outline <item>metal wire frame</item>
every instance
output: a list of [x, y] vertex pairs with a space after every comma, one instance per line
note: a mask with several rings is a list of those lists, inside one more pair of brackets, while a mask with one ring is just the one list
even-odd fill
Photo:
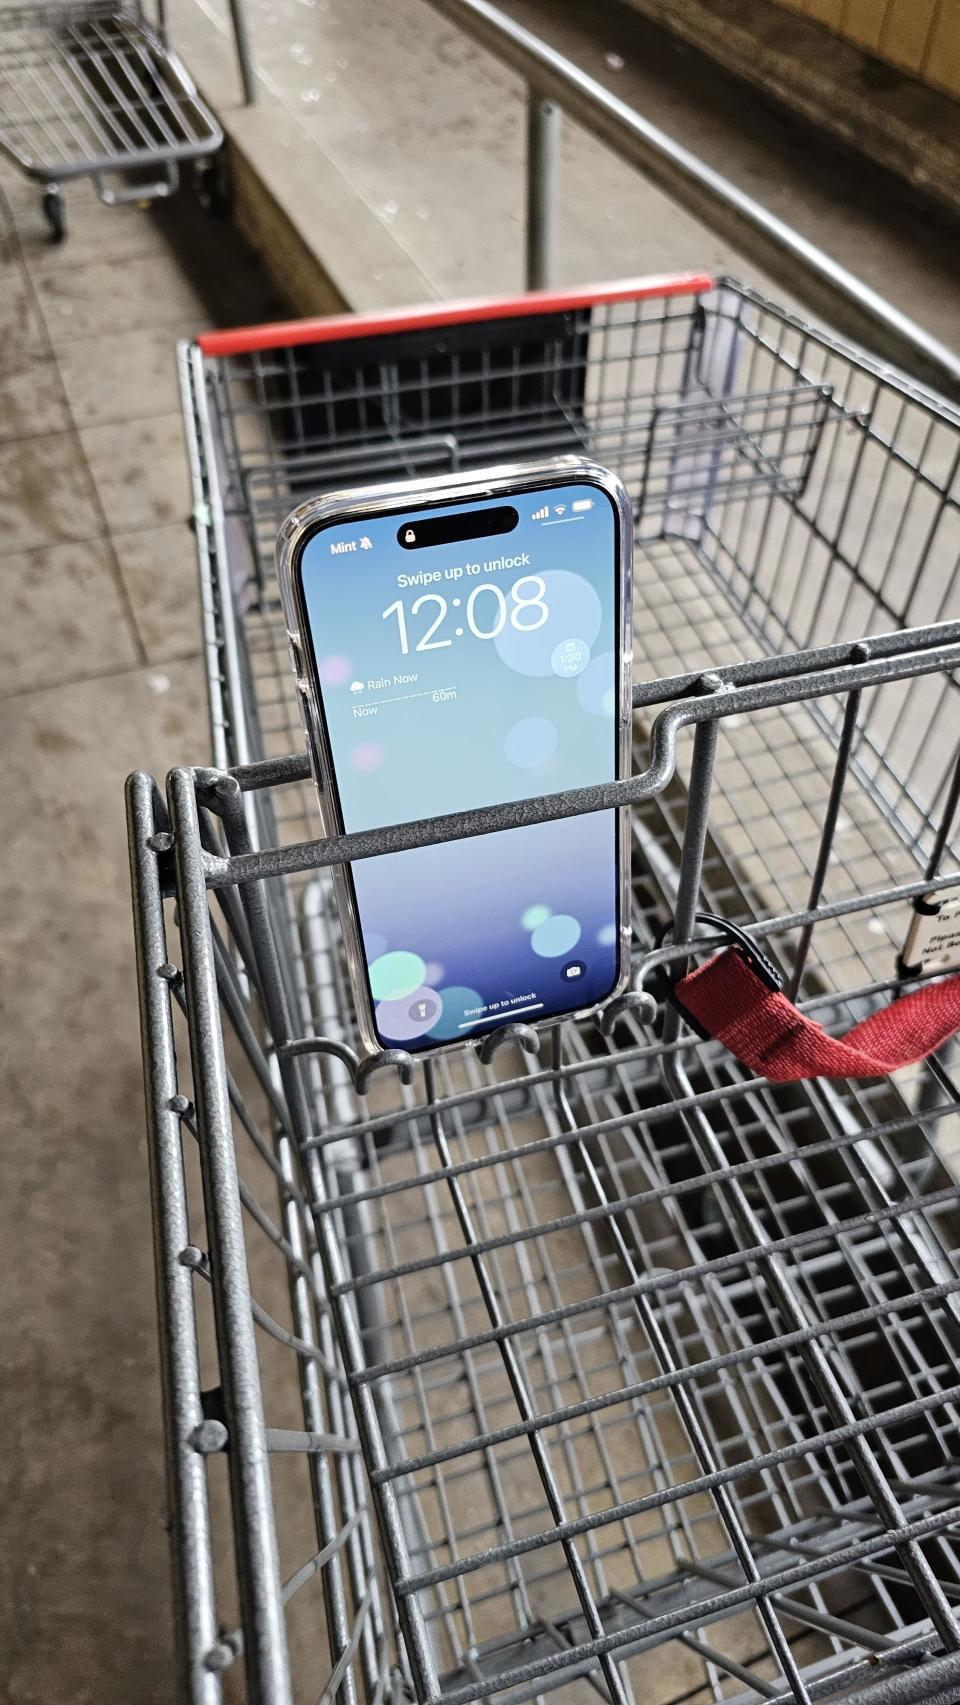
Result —
[[222, 131], [177, 57], [167, 48], [162, 14], [158, 30], [148, 24], [138, 4], [68, 3], [0, 7], [0, 147], [27, 175], [51, 185], [81, 176], [94, 176], [104, 200], [125, 200], [125, 190], [107, 186], [106, 175], [162, 167], [164, 175], [155, 184], [133, 183], [137, 197], [168, 193], [176, 187], [178, 163], [211, 154], [222, 145]]
[[[957, 416], [737, 285], [721, 284], [711, 296], [642, 298], [536, 320], [532, 331], [512, 320], [450, 332], [434, 346], [422, 336], [394, 334], [386, 347], [364, 338], [329, 348], [294, 345], [228, 357], [182, 348], [185, 409], [194, 465], [215, 756], [220, 764], [288, 750], [300, 740], [269, 559], [276, 524], [296, 496], [322, 485], [510, 453], [520, 445], [587, 448], [613, 462], [638, 494], [636, 670], [655, 678], [850, 632], [867, 632], [950, 610], [959, 579]], [[737, 914], [745, 919], [805, 904], [829, 788], [829, 761], [805, 712], [771, 744], [762, 735], [754, 752], [720, 757], [724, 851], [738, 866]], [[954, 763], [949, 707], [956, 688], [919, 681], [895, 724], [863, 723], [852, 762], [869, 795], [838, 823], [832, 856], [848, 885], [871, 889], [902, 877], [904, 839], [929, 834], [929, 813], [941, 807]], [[826, 981], [857, 982], [890, 962], [883, 918], [839, 920], [800, 961], [815, 979], [822, 950], [828, 958]], [[313, 792], [308, 786], [282, 802], [286, 822], [254, 830], [262, 838], [313, 832]], [[920, 781], [930, 800], [926, 819], [916, 808]], [[763, 812], [763, 799], [777, 799], [777, 815]]]
[[[437, 366], [414, 340], [350, 347], [346, 361], [292, 347], [237, 360], [181, 350], [217, 763], [289, 752], [297, 727], [267, 562], [274, 526], [298, 494], [328, 484], [495, 457], [507, 425], [535, 450], [583, 444], [588, 422], [638, 491], [651, 447], [659, 445], [657, 508], [640, 516], [641, 655], [651, 675], [686, 674], [663, 693], [696, 691], [701, 669], [789, 643], [814, 602], [822, 639], [861, 616], [865, 631], [950, 607], [956, 501], [955, 417], [749, 293], [727, 285], [713, 301], [713, 324], [680, 299], [598, 310], [524, 346], [510, 324]], [[706, 1058], [704, 1079], [667, 1114], [658, 1070], [677, 1045], [655, 1046], [628, 1021], [617, 1048], [568, 1026], [562, 1082], [532, 1065], [496, 1090], [473, 1058], [437, 1087], [449, 1144], [484, 1143], [488, 1152], [438, 1168], [430, 1098], [406, 1091], [404, 1120], [384, 1088], [360, 1109], [340, 1062], [330, 1064], [333, 1125], [317, 1143], [330, 1202], [346, 1197], [339, 1247], [348, 1307], [352, 1273], [387, 1272], [429, 1228], [443, 1291], [425, 1304], [429, 1270], [357, 1285], [362, 1330], [364, 1365], [387, 1362], [390, 1334], [411, 1356], [419, 1334], [451, 1329], [462, 1339], [477, 1302], [455, 1268], [463, 1224], [443, 1203], [449, 1174], [482, 1181], [465, 1206], [481, 1227], [511, 1215], [508, 1237], [485, 1253], [501, 1294], [540, 1321], [544, 1294], [557, 1309], [584, 1272], [605, 1298], [615, 1268], [722, 1264], [692, 1328], [673, 1298], [659, 1323], [681, 1380], [708, 1336], [718, 1365], [704, 1375], [701, 1438], [721, 1463], [785, 1440], [795, 1448], [785, 1487], [769, 1467], [761, 1490], [736, 1489], [737, 1514], [764, 1569], [803, 1555], [815, 1560], [800, 1622], [787, 1620], [787, 1647], [753, 1621], [741, 1647], [729, 1614], [717, 1652], [697, 1611], [647, 1641], [638, 1697], [676, 1696], [684, 1653], [716, 1701], [739, 1679], [756, 1698], [772, 1669], [817, 1697], [841, 1665], [847, 1691], [862, 1680], [822, 1559], [826, 1533], [860, 1496], [842, 1443], [825, 1447], [836, 1484], [805, 1463], [796, 1411], [829, 1428], [831, 1415], [774, 1305], [756, 1311], [756, 1281], [721, 1263], [743, 1247], [742, 1203], [717, 1205], [703, 1154], [720, 1141], [769, 1236], [790, 1240], [811, 1196], [825, 1207], [826, 1246], [797, 1243], [816, 1310], [846, 1302], [859, 1402], [890, 1292], [907, 1265], [882, 1215], [861, 1233], [845, 1231], [923, 1179], [944, 1178], [934, 1149], [957, 1093], [939, 1065], [917, 1095], [919, 1115], [884, 1085], [786, 1093], [746, 1086]], [[814, 1010], [839, 1023], [888, 988], [902, 900], [919, 887], [915, 829], [928, 840], [924, 882], [938, 869], [954, 800], [948, 676], [920, 673], [882, 696], [857, 688], [814, 722], [803, 704], [750, 713], [734, 741], [721, 736], [701, 878], [710, 908], [769, 928]], [[647, 1453], [619, 1472], [613, 1400], [598, 1406], [593, 1382], [651, 1358], [649, 1337], [638, 1342], [635, 1303], [597, 1308], [606, 1325], [583, 1332], [565, 1316], [532, 1329], [522, 1369], [536, 1400], [560, 1415], [558, 1450], [589, 1584], [606, 1633], [633, 1631], [620, 1656], [643, 1647], [636, 1628], [661, 1602], [736, 1566], [678, 1492], [638, 1519], [664, 1523], [651, 1540], [587, 1518], [620, 1507], [643, 1474], [668, 1493], [689, 1470], [689, 1438], [676, 1448], [676, 1408], [641, 1389], [628, 1416]], [[520, 1430], [484, 1449], [482, 1471], [443, 1457], [395, 1483], [400, 1542], [429, 1581], [415, 1597], [429, 1639], [416, 1658], [445, 1668], [444, 1699], [462, 1676], [554, 1662], [510, 1692], [517, 1699], [590, 1673], [582, 1617], [534, 1613], [574, 1580], [566, 1557], [528, 1577], [557, 1546], [503, 1555], [506, 1578], [489, 1583], [480, 1569], [433, 1579], [475, 1536], [478, 1510], [499, 1540], [552, 1513], [510, 1498], [510, 1477], [529, 1449]], [[388, 1451], [433, 1448], [456, 1421], [483, 1438], [510, 1399], [493, 1343], [372, 1381]], [[291, 1012], [336, 1050], [351, 1038], [350, 1006], [322, 872], [268, 885]], [[674, 910], [687, 795], [673, 783], [633, 813], [640, 876], [634, 896], [637, 943]], [[247, 801], [254, 844], [314, 833], [313, 797], [303, 762], [260, 773]], [[864, 1594], [910, 1651], [899, 1564], [863, 1563]], [[891, 733], [906, 727], [944, 763], [942, 780], [917, 752], [890, 777]], [[782, 1339], [794, 1387], [754, 1370], [753, 1340]], [[911, 1390], [925, 1305], [896, 1343], [896, 1379]], [[709, 383], [726, 402], [746, 370], [741, 430], [703, 403]], [[843, 410], [801, 443], [810, 388]], [[414, 1156], [426, 1213], [404, 1212], [414, 1184], [393, 1172], [400, 1152]], [[862, 1616], [858, 1632], [871, 1688], [913, 1686], [909, 1678], [880, 1681]], [[612, 1252], [595, 1179], [623, 1205]], [[553, 1258], [548, 1239], [577, 1233], [588, 1252], [577, 1261]], [[586, 1127], [591, 1166], [571, 1141], [559, 1094]], [[781, 1131], [793, 1181], [785, 1190], [770, 1142]], [[657, 691], [637, 717], [641, 769]], [[846, 668], [861, 648], [837, 647], [817, 664]], [[569, 1230], [530, 1234], [550, 1205]], [[669, 1547], [660, 1575], [641, 1565], [657, 1542]], [[816, 596], [799, 605], [792, 581], [812, 574]], [[896, 533], [882, 513], [888, 498], [909, 515]], [[710, 1122], [695, 1144], [686, 1127], [691, 1107]], [[670, 1667], [658, 1676], [649, 1654], [666, 1641]], [[747, 429], [758, 420], [781, 427], [759, 444]], [[581, 1417], [593, 1453], [591, 1474], [582, 1468]], [[784, 373], [798, 391], [795, 410], [783, 410]], [[769, 458], [800, 442], [791, 468]], [[821, 736], [839, 730], [841, 763]], [[703, 421], [717, 420], [718, 442], [704, 441]], [[622, 1687], [638, 1672], [617, 1659]], [[451, 1390], [467, 1394], [450, 1416]]]
[[[938, 1159], [934, 1135], [960, 1103], [957, 1087], [939, 1067], [917, 1112], [889, 1084], [786, 1090], [750, 1081], [717, 1050], [670, 1031], [651, 1041], [630, 1018], [619, 1046], [567, 1025], [546, 1068], [528, 1061], [509, 1079], [469, 1059], [435, 1070], [358, 1121], [336, 1036], [298, 1036], [294, 1027], [317, 1006], [289, 999], [289, 926], [271, 876], [370, 851], [365, 839], [251, 853], [240, 795], [300, 780], [305, 765], [293, 760], [223, 775], [179, 772], [170, 781], [170, 804], [199, 1139], [212, 1118], [220, 1144], [231, 1093], [244, 1131], [266, 1144], [271, 1121], [295, 1143], [380, 1524], [382, 1556], [397, 1599], [409, 1671], [420, 1699], [531, 1698], [576, 1678], [606, 1699], [678, 1699], [692, 1662], [704, 1698], [727, 1699], [734, 1681], [752, 1698], [951, 1698], [957, 1687], [955, 1504], [957, 1193]], [[960, 662], [957, 625], [903, 638], [872, 663], [839, 661], [838, 653], [725, 670], [718, 680], [650, 688], [656, 760], [623, 791], [639, 801], [663, 799], [675, 761], [690, 767], [680, 879], [653, 844], [668, 818], [637, 809], [639, 943], [654, 912], [673, 911], [681, 940], [701, 887], [710, 904], [730, 878], [708, 835], [713, 751], [720, 720], [738, 732], [808, 694], [843, 694], [850, 705]], [[215, 993], [219, 981], [224, 1025], [273, 1102], [262, 1131], [225, 1071]], [[770, 945], [843, 911], [875, 911], [885, 897], [858, 892], [758, 926]], [[237, 1547], [260, 1547], [262, 1514], [234, 1462]], [[200, 846], [197, 798], [222, 818], [228, 856]], [[887, 906], [949, 877], [915, 863], [914, 879], [888, 892]], [[227, 909], [230, 953], [210, 933], [205, 883]], [[846, 988], [829, 997], [836, 1021], [876, 991]], [[856, 721], [849, 717], [835, 772], [842, 797]], [[285, 1698], [253, 1670], [250, 1697]], [[165, 857], [165, 844], [134, 840], [136, 858]], [[695, 752], [679, 760], [681, 728], [696, 726]], [[252, 1236], [264, 1226], [243, 1197]], [[456, 830], [492, 826], [487, 812]]]
[[[744, 287], [723, 280], [712, 292], [593, 304], [576, 310], [473, 323], [436, 332], [363, 336], [327, 345], [321, 340], [222, 356], [187, 347], [182, 352], [188, 436], [203, 443], [204, 473], [195, 490], [206, 524], [206, 571], [219, 579], [219, 606], [232, 605], [236, 637], [211, 673], [215, 738], [220, 744], [225, 716], [232, 730], [218, 761], [245, 762], [272, 707], [260, 706], [252, 675], [274, 643], [279, 618], [271, 559], [277, 524], [300, 497], [328, 487], [569, 449], [584, 450], [617, 470], [638, 501], [638, 547], [652, 565], [636, 638], [653, 675], [936, 621], [952, 613], [960, 588], [960, 416]], [[931, 681], [920, 681], [899, 728], [863, 724], [854, 763], [884, 815], [911, 835], [931, 833], [917, 806], [918, 787], [939, 810], [953, 755], [925, 735], [947, 718], [947, 702], [933, 702]], [[709, 599], [712, 621], [691, 620], [690, 584]], [[234, 742], [247, 729], [245, 754]]]

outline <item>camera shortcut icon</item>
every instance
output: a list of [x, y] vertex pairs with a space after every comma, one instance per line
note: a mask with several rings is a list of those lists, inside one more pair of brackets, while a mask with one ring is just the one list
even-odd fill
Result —
[[567, 982], [574, 982], [583, 977], [588, 967], [583, 961], [571, 960], [564, 964], [561, 970], [561, 975]]

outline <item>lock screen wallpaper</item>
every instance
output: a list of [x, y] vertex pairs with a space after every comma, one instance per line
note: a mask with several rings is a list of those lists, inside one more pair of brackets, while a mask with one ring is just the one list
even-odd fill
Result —
[[[617, 772], [618, 639], [616, 511], [601, 488], [576, 482], [530, 492], [323, 527], [301, 547], [300, 573], [344, 827], [348, 833], [613, 780]], [[476, 1035], [516, 1019], [530, 1023], [603, 1000], [616, 985], [618, 966], [618, 875], [615, 813], [603, 812], [355, 862], [351, 867], [378, 1040], [413, 1051]], [[418, 521], [505, 508], [516, 509], [519, 522], [510, 532], [405, 549], [397, 533], [414, 542]]]

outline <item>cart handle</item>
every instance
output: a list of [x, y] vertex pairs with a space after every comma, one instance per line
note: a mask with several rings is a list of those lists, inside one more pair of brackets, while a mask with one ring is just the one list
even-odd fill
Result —
[[358, 314], [349, 313], [203, 333], [195, 341], [205, 357], [225, 357], [255, 353], [286, 347], [382, 336], [470, 323], [557, 313], [616, 302], [703, 294], [714, 289], [714, 278], [703, 272], [649, 276], [607, 283], [534, 291], [515, 296], [485, 297]]

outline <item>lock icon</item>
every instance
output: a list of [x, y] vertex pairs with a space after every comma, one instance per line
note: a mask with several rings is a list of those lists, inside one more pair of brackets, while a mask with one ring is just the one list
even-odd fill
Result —
[[404, 538], [405, 543], [411, 544], [415, 542], [415, 533], [413, 529], [408, 527], [405, 531]]

